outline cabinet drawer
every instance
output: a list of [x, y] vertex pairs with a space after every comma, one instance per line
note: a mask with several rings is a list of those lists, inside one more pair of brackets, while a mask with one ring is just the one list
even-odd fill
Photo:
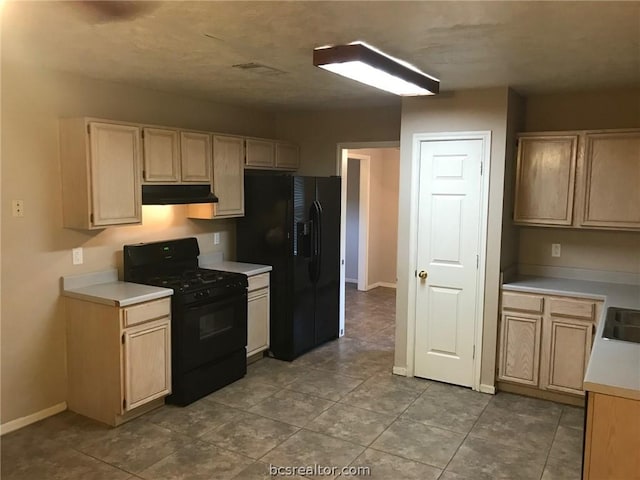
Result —
[[539, 313], [543, 313], [544, 299], [542, 296], [536, 295], [521, 294], [508, 292], [503, 292], [502, 299], [502, 308], [504, 309], [521, 311], [526, 312]]
[[593, 320], [595, 316], [596, 303], [595, 301], [573, 300], [567, 299], [549, 298], [549, 309], [551, 316], [572, 317]]
[[128, 327], [149, 321], [168, 316], [170, 315], [170, 298], [168, 297], [159, 300], [148, 302], [125, 308], [123, 311], [124, 328]]
[[251, 291], [269, 286], [269, 273], [265, 273], [261, 274], [248, 277], [248, 291], [251, 292]]

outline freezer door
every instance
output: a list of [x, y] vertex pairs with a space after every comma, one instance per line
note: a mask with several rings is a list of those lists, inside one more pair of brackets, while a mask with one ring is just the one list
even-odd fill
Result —
[[293, 225], [292, 221], [293, 177], [289, 176], [247, 175], [245, 177], [245, 216], [236, 220], [236, 256], [238, 261], [257, 264], [271, 265], [273, 269], [270, 275], [270, 343], [272, 352], [276, 358], [285, 358], [291, 354], [293, 348], [292, 303], [292, 273]]
[[327, 341], [338, 337], [339, 329], [340, 234], [341, 190], [340, 177], [317, 177], [316, 182], [316, 199], [320, 209], [320, 223], [318, 245], [318, 277], [315, 287], [315, 344], [319, 345]]
[[293, 349], [285, 359], [290, 360], [307, 351], [315, 346], [314, 291], [312, 280], [313, 241], [314, 227], [311, 216], [315, 197], [315, 179], [311, 177], [293, 177], [293, 224], [294, 228], [293, 267], [292, 283], [293, 295], [290, 300], [293, 304]]

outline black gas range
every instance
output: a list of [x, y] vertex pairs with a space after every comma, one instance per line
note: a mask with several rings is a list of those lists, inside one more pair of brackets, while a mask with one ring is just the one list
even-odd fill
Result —
[[180, 405], [186, 405], [246, 375], [247, 311], [247, 277], [242, 274], [226, 272], [198, 267], [199, 248], [196, 237], [124, 246], [124, 281], [166, 287], [175, 290], [171, 300], [172, 310], [172, 394], [166, 398], [168, 402]]

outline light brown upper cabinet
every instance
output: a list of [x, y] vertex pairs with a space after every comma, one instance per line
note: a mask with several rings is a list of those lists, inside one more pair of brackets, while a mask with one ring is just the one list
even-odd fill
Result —
[[578, 136], [574, 135], [550, 136], [520, 137], [518, 144], [516, 193], [514, 219], [517, 223], [527, 224], [558, 225], [571, 225], [572, 219], [576, 164], [576, 156]]
[[248, 168], [261, 168], [272, 169], [275, 165], [275, 146], [273, 141], [250, 138], [246, 138], [245, 166]]
[[188, 218], [206, 219], [240, 217], [244, 216], [244, 139], [241, 137], [213, 135], [213, 190], [218, 198], [218, 203], [212, 204], [197, 204], [188, 206]]
[[141, 169], [141, 129], [134, 125], [111, 123], [84, 118], [60, 120], [62, 185], [63, 201], [63, 225], [68, 228], [95, 229], [111, 226], [141, 223], [141, 190], [139, 173]]
[[211, 135], [207, 133], [188, 132], [180, 131], [181, 169], [181, 176], [182, 182], [207, 183], [211, 182]]
[[144, 127], [143, 132], [144, 160], [143, 179], [146, 182], [180, 182], [180, 163], [179, 140], [179, 132], [176, 130]]
[[244, 215], [244, 143], [242, 138], [236, 137], [214, 135], [213, 140], [213, 147], [214, 191], [219, 199], [216, 209], [215, 217], [235, 217]]
[[250, 169], [268, 169], [275, 170], [294, 171], [299, 168], [299, 146], [290, 142], [276, 141], [252, 138], [246, 138], [245, 164], [245, 168]]
[[276, 142], [275, 163], [276, 168], [287, 170], [297, 170], [299, 167], [299, 147], [295, 144], [284, 142]]
[[173, 129], [146, 127], [143, 130], [144, 159], [143, 182], [148, 183], [211, 183], [211, 145], [210, 134], [206, 133], [181, 131]]
[[583, 177], [582, 214], [579, 225], [587, 227], [602, 227], [632, 229], [640, 229], [640, 131], [633, 132], [605, 133], [589, 133], [585, 134], [584, 157], [582, 168]]
[[518, 149], [514, 220], [516, 224], [596, 229], [631, 230], [640, 230], [640, 140], [640, 130], [624, 130], [538, 133], [520, 134], [518, 140]]

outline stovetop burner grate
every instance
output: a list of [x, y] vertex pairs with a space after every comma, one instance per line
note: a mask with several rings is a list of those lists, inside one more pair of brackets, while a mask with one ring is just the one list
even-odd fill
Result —
[[203, 287], [213, 287], [224, 284], [228, 281], [237, 277], [237, 274], [215, 270], [197, 268], [199, 269], [191, 269], [178, 273], [170, 273], [155, 275], [144, 279], [145, 283], [171, 288], [184, 292]]

